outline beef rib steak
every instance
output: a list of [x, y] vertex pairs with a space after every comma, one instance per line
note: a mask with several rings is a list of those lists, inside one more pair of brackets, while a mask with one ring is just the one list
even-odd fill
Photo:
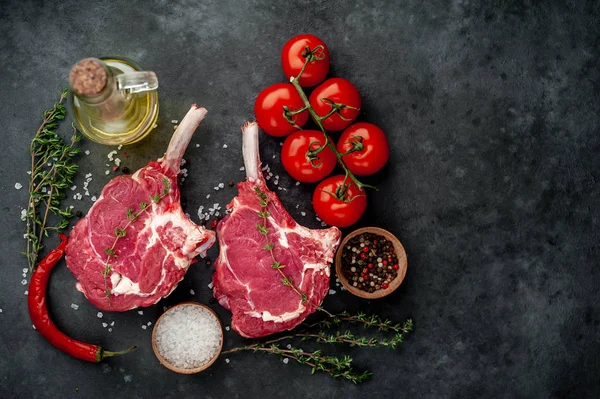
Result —
[[[150, 306], [171, 293], [183, 278], [186, 271], [197, 255], [205, 256], [206, 250], [215, 242], [215, 233], [194, 224], [182, 211], [177, 176], [180, 170], [180, 162], [195, 130], [207, 113], [205, 109], [193, 105], [179, 125], [172, 137], [164, 157], [149, 164], [131, 175], [122, 175], [114, 178], [104, 187], [98, 200], [94, 203], [86, 217], [80, 220], [72, 230], [66, 250], [66, 264], [78, 281], [76, 287], [98, 308], [109, 311], [124, 311], [143, 306]], [[119, 238], [114, 248], [116, 256], [109, 259], [110, 268], [106, 268], [107, 258], [106, 250], [113, 246], [117, 228], [123, 229], [132, 216], [132, 211], [140, 214], [125, 230], [125, 236]], [[157, 202], [153, 202], [150, 197], [161, 193], [165, 195]], [[143, 203], [148, 204], [146, 211], [140, 212]]]
[[[238, 184], [238, 194], [227, 207], [232, 211], [217, 226], [220, 251], [213, 276], [214, 295], [221, 305], [232, 312], [232, 328], [244, 337], [255, 338], [291, 329], [301, 323], [321, 304], [329, 289], [330, 264], [340, 240], [340, 230], [334, 227], [321, 230], [312, 230], [300, 225], [287, 213], [276, 194], [268, 190], [262, 174], [258, 145], [258, 128], [256, 123], [246, 123], [243, 128], [243, 154], [247, 180]], [[285, 266], [283, 270], [287, 278], [291, 278], [300, 293], [306, 294], [306, 302], [291, 287], [283, 285], [281, 274], [271, 266], [273, 262], [270, 252], [265, 250], [266, 238], [257, 231], [257, 223], [262, 222], [258, 214], [262, 208], [256, 192], [256, 187], [268, 196], [267, 210], [270, 214], [267, 223], [269, 240], [275, 244], [273, 249], [276, 260]]]

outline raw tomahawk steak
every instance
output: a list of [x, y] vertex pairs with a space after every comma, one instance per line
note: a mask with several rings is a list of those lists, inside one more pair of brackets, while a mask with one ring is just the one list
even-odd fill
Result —
[[[312, 230], [298, 224], [285, 210], [276, 194], [268, 190], [262, 174], [258, 148], [258, 128], [254, 122], [243, 126], [243, 154], [247, 180], [238, 184], [238, 194], [227, 207], [232, 211], [218, 224], [217, 231], [221, 251], [215, 265], [216, 271], [213, 276], [214, 294], [220, 304], [232, 312], [232, 328], [244, 337], [252, 338], [264, 336], [293, 328], [302, 322], [321, 304], [329, 289], [330, 264], [340, 240], [340, 230], [334, 227], [322, 230]], [[270, 242], [274, 243], [275, 260], [286, 266], [283, 270], [286, 276], [291, 278], [300, 292], [306, 294], [308, 300], [303, 304], [301, 297], [291, 287], [283, 285], [281, 273], [271, 267], [273, 261], [268, 250], [264, 250], [266, 238], [258, 232], [257, 225], [261, 220], [257, 213], [262, 209], [255, 190], [258, 186], [268, 197], [268, 211], [271, 215], [267, 220]]]
[[[85, 218], [79, 221], [72, 231], [66, 251], [67, 266], [78, 280], [77, 287], [97, 308], [110, 311], [125, 311], [141, 306], [149, 306], [169, 295], [183, 278], [186, 271], [197, 255], [205, 255], [206, 251], [215, 241], [215, 233], [194, 224], [183, 212], [179, 202], [180, 194], [177, 182], [181, 159], [197, 126], [207, 113], [205, 109], [193, 105], [174, 133], [164, 157], [149, 164], [132, 175], [121, 175], [111, 180], [105, 187]], [[110, 270], [107, 276], [103, 275], [107, 258], [105, 250], [111, 248], [115, 239], [115, 229], [125, 227], [128, 221], [128, 209], [139, 212], [142, 201], [148, 204], [148, 210], [142, 213], [125, 229], [126, 235], [118, 240], [115, 247], [116, 257], [109, 260]], [[149, 197], [162, 193], [166, 186], [164, 178], [169, 182], [168, 193], [157, 202], [153, 202]]]

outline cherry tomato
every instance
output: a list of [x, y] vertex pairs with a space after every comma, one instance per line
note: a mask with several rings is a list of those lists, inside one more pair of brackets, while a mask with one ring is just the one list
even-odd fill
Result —
[[363, 214], [367, 205], [367, 200], [364, 191], [359, 190], [355, 183], [348, 179], [347, 187], [343, 199], [337, 198], [344, 181], [345, 175], [337, 175], [328, 178], [323, 181], [317, 186], [313, 195], [313, 206], [317, 215], [326, 223], [330, 225], [342, 228], [347, 227], [357, 222]]
[[[300, 96], [294, 87], [288, 83], [279, 83], [268, 87], [259, 94], [254, 105], [254, 111], [256, 120], [261, 129], [270, 135], [279, 137], [284, 136], [298, 129], [288, 122], [284, 116], [284, 106], [287, 106], [290, 112], [304, 108], [304, 104]], [[304, 111], [291, 117], [298, 127], [302, 127], [306, 122], [308, 118], [308, 112]]]
[[[330, 78], [314, 89], [308, 101], [320, 117], [326, 116], [335, 106], [342, 108], [321, 122], [327, 131], [339, 131], [349, 126], [359, 115], [361, 104], [361, 98], [359, 93], [355, 86], [347, 80], [340, 78]], [[332, 105], [331, 101], [335, 102], [338, 105]]]
[[282, 147], [281, 155], [282, 163], [288, 174], [300, 182], [313, 183], [321, 180], [328, 176], [333, 170], [337, 162], [337, 157], [329, 146], [314, 156], [317, 157], [311, 161], [306, 154], [309, 149], [314, 150], [325, 144], [325, 139], [322, 132], [314, 130], [306, 130], [295, 132], [287, 137]]
[[390, 151], [388, 142], [386, 136], [382, 130], [374, 124], [363, 122], [353, 124], [349, 127], [341, 134], [336, 147], [339, 153], [344, 153], [353, 148], [353, 143], [362, 144], [363, 149], [344, 156], [342, 159], [348, 168], [354, 175], [363, 176], [375, 173], [382, 169], [385, 164], [388, 160]]
[[[315, 86], [324, 80], [329, 70], [330, 64], [329, 52], [327, 47], [323, 41], [316, 36], [308, 34], [302, 34], [291, 39], [284, 45], [281, 55], [281, 60], [284, 73], [287, 78], [296, 77], [304, 66], [307, 56], [312, 57], [312, 59], [308, 64], [299, 79], [299, 84], [304, 87], [311, 87]], [[305, 48], [308, 46], [313, 54], [306, 54]], [[321, 45], [323, 48], [316, 48]]]

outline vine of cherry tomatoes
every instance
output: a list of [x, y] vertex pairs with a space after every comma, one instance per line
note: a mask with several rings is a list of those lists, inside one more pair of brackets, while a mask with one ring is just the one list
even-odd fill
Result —
[[[306, 33], [292, 38], [284, 45], [281, 55], [282, 70], [290, 83], [278, 83], [268, 87], [259, 94], [253, 106], [257, 123], [265, 133], [278, 137], [288, 136], [283, 144], [281, 157], [284, 168], [295, 179], [301, 182], [314, 183], [321, 181], [317, 186], [313, 195], [313, 206], [318, 216], [327, 224], [339, 227], [347, 227], [357, 222], [365, 211], [367, 204], [365, 187], [373, 187], [359, 181], [356, 176], [364, 176], [379, 172], [388, 161], [390, 149], [385, 133], [376, 125], [365, 122], [353, 123], [359, 115], [362, 102], [358, 89], [348, 80], [336, 77], [325, 80], [330, 68], [330, 54], [326, 44], [318, 37]], [[320, 130], [301, 130], [310, 117]], [[327, 178], [334, 170], [336, 163], [340, 164], [345, 173]], [[328, 133], [342, 131], [336, 144]], [[303, 88], [316, 86], [308, 98]]]

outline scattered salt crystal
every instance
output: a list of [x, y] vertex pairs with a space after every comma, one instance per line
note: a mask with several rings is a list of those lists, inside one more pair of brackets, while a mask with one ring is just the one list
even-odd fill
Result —
[[22, 285], [27, 285], [27, 280], [25, 279], [24, 278], [21, 282]]
[[108, 328], [108, 332], [112, 332], [112, 328]]
[[211, 289], [213, 288], [213, 283], [212, 282], [208, 284], [208, 288]]
[[18, 182], [14, 184], [16, 185], [14, 186], [16, 190], [20, 190], [23, 187], [21, 183]]
[[75, 191], [77, 188], [76, 184], [75, 186], [74, 184], [71, 188], [72, 191]]
[[122, 149], [123, 145], [119, 145], [117, 149], [120, 150]]
[[31, 171], [27, 171], [27, 174], [30, 175], [31, 175]]
[[102, 312], [98, 312], [97, 315], [98, 318], [102, 318], [103, 317], [103, 313]]
[[283, 146], [283, 142], [280, 142], [279, 145], [282, 146]]
[[22, 209], [21, 212], [21, 216], [20, 216], [22, 221], [25, 221], [26, 219], [27, 211], [24, 209]]
[[242, 167], [241, 166], [239, 170], [241, 171], [244, 171], [245, 169], [245, 167], [243, 166]]
[[178, 124], [179, 121], [177, 120], [171, 120], [171, 123], [174, 124]]
[[87, 173], [85, 176], [86, 179], [92, 177], [92, 173]]
[[2, 313], [2, 309], [0, 309], [0, 313]]
[[190, 293], [191, 295], [195, 295], [195, 291], [192, 289], [191, 288]]
[[150, 320], [147, 324], [147, 326], [151, 326], [152, 324], [152, 323]]
[[224, 188], [224, 183], [219, 183], [218, 186], [220, 188]]
[[270, 176], [266, 176], [266, 180], [270, 180], [271, 177]]
[[219, 189], [219, 187], [217, 186], [213, 188], [215, 189], [213, 190], [218, 191]]
[[306, 212], [301, 212], [302, 217], [303, 216], [306, 216]]
[[22, 271], [24, 273], [26, 273], [30, 270], [27, 268], [23, 268]]
[[27, 289], [24, 293], [24, 295], [28, 295], [28, 291]]
[[266, 171], [270, 168], [268, 167], [270, 166], [266, 165], [262, 167], [262, 171]]
[[225, 329], [226, 331], [230, 331], [230, 327], [228, 326], [226, 326]]
[[210, 198], [210, 194], [207, 194], [206, 197], [208, 200]]
[[124, 381], [127, 382], [131, 382], [133, 378], [133, 376], [131, 375], [124, 375]]
[[230, 363], [230, 359], [228, 358], [226, 358], [225, 361], [228, 365]]
[[227, 144], [223, 144], [223, 148], [225, 149], [228, 148]]
[[275, 159], [276, 157], [276, 155], [273, 155], [272, 158]]
[[182, 158], [180, 162], [180, 166], [181, 166], [185, 165], [187, 161], [186, 160]]
[[332, 289], [329, 290], [329, 295], [333, 295], [336, 294], [336, 291]]
[[90, 150], [85, 150], [85, 154], [88, 155], [90, 154]]
[[196, 144], [196, 147], [199, 148], [200, 146], [200, 144]]
[[289, 343], [287, 346], [287, 349], [291, 349], [292, 347], [291, 343], [290, 345]]
[[299, 208], [299, 204], [296, 204], [295, 208], [296, 207], [297, 210]]
[[143, 311], [141, 310], [139, 311], [138, 312], [139, 315], [143, 315]]
[[80, 306], [74, 303], [72, 303], [71, 306], [72, 309], [77, 310], [78, 310], [79, 307]]
[[294, 184], [297, 186], [301, 185], [300, 184], [300, 182], [298, 181]]
[[282, 189], [283, 188], [278, 186], [278, 188], [277, 186], [278, 190], [280, 190], [281, 192]]
[[35, 325], [32, 325], [33, 329], [36, 330], [36, 329]]
[[326, 223], [322, 221], [321, 224], [322, 227], [324, 227], [328, 225]]
[[142, 325], [141, 328], [145, 330], [147, 329], [147, 326], [146, 325]]
[[113, 322], [115, 321], [111, 322], [110, 326], [114, 326], [115, 322]]
[[27, 274], [25, 272], [24, 274], [23, 272], [22, 277], [25, 278]]
[[41, 191], [42, 193], [46, 193], [47, 191], [47, 187], [42, 187]]
[[115, 150], [112, 151], [107, 154], [107, 158], [111, 161], [113, 161], [113, 157], [119, 152]]
[[105, 172], [105, 175], [109, 175], [110, 173], [109, 169], [108, 171], [107, 169]]
[[285, 364], [287, 364], [289, 362], [289, 358], [285, 358], [281, 361]]
[[269, 171], [268, 176], [272, 177], [274, 175], [272, 174], [274, 173], [270, 172]]
[[194, 305], [181, 305], [171, 309], [164, 314], [155, 328], [154, 338], [158, 353], [169, 363], [179, 368], [190, 369], [200, 367], [206, 364], [217, 355], [222, 337], [222, 332], [217, 318], [206, 308]]
[[316, 220], [319, 221], [321, 221], [321, 219], [317, 216], [316, 215]]
[[115, 164], [118, 168], [121, 164], [121, 162], [120, 158], [115, 158], [114, 161]]
[[96, 196], [92, 196], [91, 198], [92, 199], [90, 200], [95, 202], [97, 199], [97, 197]]

